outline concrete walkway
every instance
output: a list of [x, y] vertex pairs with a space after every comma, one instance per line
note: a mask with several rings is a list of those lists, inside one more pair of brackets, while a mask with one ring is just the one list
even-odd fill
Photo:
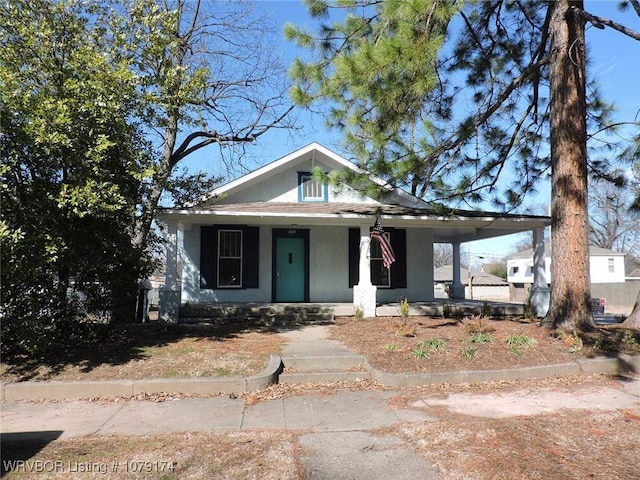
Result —
[[[321, 480], [411, 478], [440, 479], [433, 467], [401, 438], [391, 434], [377, 435], [376, 430], [407, 422], [429, 422], [447, 418], [443, 410], [481, 417], [527, 416], [567, 409], [576, 409], [585, 411], [627, 409], [640, 412], [640, 381], [637, 377], [625, 382], [613, 382], [611, 387], [575, 390], [529, 389], [509, 393], [491, 394], [458, 393], [445, 396], [415, 391], [411, 393], [412, 401], [407, 404], [393, 401], [398, 395], [407, 395], [407, 390], [338, 391], [332, 395], [303, 395], [266, 401], [248, 406], [243, 399], [224, 396], [201, 398], [183, 398], [162, 402], [140, 401], [119, 401], [5, 402], [1, 404], [1, 435], [3, 443], [26, 438], [65, 439], [90, 435], [109, 436], [161, 435], [165, 433], [194, 431], [211, 433], [235, 430], [279, 429], [299, 432], [307, 478]], [[317, 354], [352, 355], [343, 345], [327, 338], [326, 327], [315, 326], [284, 333], [291, 341], [283, 353], [287, 356]]]

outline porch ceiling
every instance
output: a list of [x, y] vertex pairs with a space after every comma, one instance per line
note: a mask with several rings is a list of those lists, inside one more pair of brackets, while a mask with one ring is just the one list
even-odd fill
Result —
[[518, 215], [490, 212], [447, 209], [441, 207], [427, 208], [417, 208], [393, 205], [350, 203], [305, 203], [258, 202], [252, 203], [211, 205], [205, 208], [169, 209], [163, 211], [160, 216], [161, 221], [181, 223], [186, 229], [193, 224], [225, 223], [230, 224], [265, 224], [286, 226], [321, 225], [354, 226], [373, 224], [375, 217], [379, 216], [384, 227], [409, 228], [428, 228], [433, 230], [435, 243], [464, 242], [489, 238], [532, 230], [550, 225], [550, 218], [544, 216]]

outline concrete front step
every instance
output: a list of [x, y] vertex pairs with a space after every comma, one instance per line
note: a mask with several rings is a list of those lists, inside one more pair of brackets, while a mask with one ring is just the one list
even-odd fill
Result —
[[334, 355], [330, 356], [286, 356], [281, 359], [286, 370], [287, 368], [299, 371], [311, 372], [326, 371], [336, 371], [347, 370], [357, 368], [364, 368], [366, 360], [363, 355]]
[[365, 379], [371, 379], [371, 373], [367, 371], [348, 372], [328, 371], [326, 372], [306, 372], [286, 373], [284, 372], [279, 375], [278, 383], [287, 384], [319, 383], [345, 381], [353, 381]]
[[288, 384], [316, 383], [329, 382], [362, 380], [363, 379], [371, 379], [371, 373], [365, 369], [366, 359], [363, 355], [345, 355], [319, 356], [293, 356], [283, 357], [282, 360], [284, 367], [284, 371], [279, 375], [278, 382]]

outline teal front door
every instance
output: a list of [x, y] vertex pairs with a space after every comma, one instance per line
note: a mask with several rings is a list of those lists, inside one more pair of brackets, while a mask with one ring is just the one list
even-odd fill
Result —
[[276, 237], [276, 247], [275, 300], [278, 302], [303, 302], [305, 299], [305, 280], [306, 276], [305, 265], [305, 239], [300, 237]]

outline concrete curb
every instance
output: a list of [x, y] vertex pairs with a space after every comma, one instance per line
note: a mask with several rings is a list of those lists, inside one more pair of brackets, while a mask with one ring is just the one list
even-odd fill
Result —
[[165, 392], [170, 393], [199, 394], [238, 393], [261, 389], [272, 383], [277, 383], [278, 377], [282, 369], [282, 361], [280, 356], [272, 354], [266, 367], [260, 374], [244, 378], [240, 377], [219, 378], [215, 377], [199, 378], [174, 378], [133, 380], [57, 382], [25, 382], [6, 384], [1, 384], [0, 395], [0, 400], [12, 401], [21, 400], [50, 400], [90, 398], [97, 397], [131, 396], [143, 393], [153, 394]]
[[[25, 382], [0, 385], [0, 400], [12, 401], [23, 400], [52, 400], [102, 397], [131, 396], [141, 393], [173, 393], [196, 394], [239, 393], [257, 390], [278, 382], [283, 366], [282, 358], [277, 355], [272, 355], [265, 370], [259, 374], [251, 377], [154, 379], [136, 380], [76, 382]], [[607, 358], [581, 359], [571, 363], [533, 367], [498, 370], [448, 372], [433, 374], [399, 374], [382, 371], [372, 367], [368, 358], [363, 355], [365, 372], [357, 372], [361, 378], [370, 378], [388, 387], [408, 387], [435, 384], [445, 384], [470, 383], [494, 381], [507, 381], [564, 376], [596, 374], [616, 375], [631, 372], [640, 372], [640, 355], [623, 355], [619, 357]], [[296, 375], [297, 383], [329, 381], [327, 375], [338, 375], [334, 373], [304, 372]]]
[[551, 377], [596, 374], [605, 374], [614, 375], [632, 372], [640, 373], [640, 355], [633, 356], [621, 355], [620, 357], [610, 358], [581, 359], [573, 363], [498, 370], [486, 370], [451, 372], [428, 374], [397, 374], [379, 370], [372, 366], [366, 357], [365, 368], [371, 372], [371, 378], [387, 386], [396, 387], [406, 387], [448, 383], [452, 384], [497, 381], [508, 381]]

